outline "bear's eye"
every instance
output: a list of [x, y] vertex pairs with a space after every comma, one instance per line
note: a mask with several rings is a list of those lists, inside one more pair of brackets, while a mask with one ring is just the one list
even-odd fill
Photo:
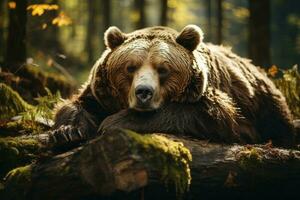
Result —
[[126, 69], [128, 73], [132, 73], [136, 71], [137, 67], [133, 65], [130, 65], [126, 67]]
[[169, 73], [169, 69], [167, 67], [163, 66], [159, 66], [157, 67], [157, 71], [159, 75], [159, 76], [164, 77], [166, 77]]

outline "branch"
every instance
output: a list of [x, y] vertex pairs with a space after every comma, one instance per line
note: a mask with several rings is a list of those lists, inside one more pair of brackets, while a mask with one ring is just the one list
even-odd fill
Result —
[[[144, 188], [144, 196], [153, 198], [174, 199], [176, 195], [182, 195], [190, 198], [203, 196], [208, 197], [219, 197], [247, 195], [252, 197], [273, 196], [278, 197], [296, 196], [300, 182], [300, 151], [273, 148], [269, 145], [244, 146], [212, 144], [205, 141], [192, 140], [171, 136], [155, 134], [147, 135], [140, 135], [127, 131], [114, 131], [109, 134], [96, 138], [85, 145], [74, 150], [34, 164], [13, 170], [7, 175], [6, 188], [7, 199], [75, 199], [87, 197], [102, 197], [107, 195], [117, 197], [121, 194], [121, 199], [129, 196], [136, 197], [139, 193], [140, 189]], [[189, 192], [185, 192], [188, 188], [191, 173], [192, 178]], [[189, 150], [192, 155], [192, 161], [190, 162]]]

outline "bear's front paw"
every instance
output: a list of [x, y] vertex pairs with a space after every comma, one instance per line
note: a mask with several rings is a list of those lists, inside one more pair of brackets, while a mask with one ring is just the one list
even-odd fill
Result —
[[[116, 129], [127, 129], [141, 133], [150, 133], [156, 130], [161, 130], [159, 129], [155, 129], [155, 125], [160, 124], [156, 121], [161, 119], [160, 118], [158, 114], [158, 112], [146, 112], [148, 113], [133, 111], [135, 110], [125, 109], [127, 110], [122, 110], [117, 113], [114, 114], [109, 116], [103, 120], [98, 129], [97, 133], [100, 134], [104, 134]], [[158, 127], [161, 127], [163, 131], [164, 130], [162, 125]]]
[[116, 113], [105, 118], [100, 125], [97, 132], [99, 134], [104, 134], [111, 131], [111, 130], [120, 129], [128, 129], [136, 131], [136, 129], [140, 127], [140, 124], [144, 124], [142, 123], [146, 121], [142, 118], [144, 117], [137, 116], [136, 112], [132, 111], [128, 109], [124, 109]]
[[87, 139], [86, 135], [82, 133], [82, 132], [80, 129], [70, 125], [64, 125], [60, 127], [59, 128], [52, 131], [49, 131], [49, 146], [53, 148], [59, 147], [70, 144], [78, 143]]

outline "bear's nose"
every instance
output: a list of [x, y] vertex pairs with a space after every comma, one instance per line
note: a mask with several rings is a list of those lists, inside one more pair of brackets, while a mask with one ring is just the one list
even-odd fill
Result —
[[153, 95], [154, 90], [153, 89], [151, 86], [142, 85], [138, 85], [140, 86], [137, 86], [135, 90], [135, 94], [139, 102], [144, 104], [149, 102], [151, 99]]

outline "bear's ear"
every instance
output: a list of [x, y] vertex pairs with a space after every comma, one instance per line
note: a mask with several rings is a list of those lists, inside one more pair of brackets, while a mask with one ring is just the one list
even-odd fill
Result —
[[105, 45], [111, 49], [113, 49], [117, 47], [122, 44], [125, 40], [126, 39], [126, 35], [118, 28], [114, 26], [112, 26], [108, 28], [104, 34], [104, 39]]
[[203, 38], [203, 33], [201, 29], [198, 26], [194, 25], [188, 25], [186, 26], [185, 26], [176, 39], [177, 44], [178, 43], [187, 49], [191, 51], [195, 50], [200, 43], [202, 42]]

